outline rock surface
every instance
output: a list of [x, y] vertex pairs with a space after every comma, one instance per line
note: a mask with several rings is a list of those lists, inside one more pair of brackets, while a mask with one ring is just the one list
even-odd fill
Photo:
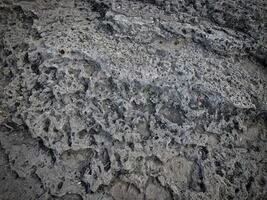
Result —
[[206, 0], [71, 0], [1, 0], [0, 5], [0, 200], [34, 199], [47, 200], [92, 200], [96, 199], [119, 200], [180, 200], [184, 199], [200, 200], [267, 199], [267, 48], [267, 4], [265, 0], [222, 1]]

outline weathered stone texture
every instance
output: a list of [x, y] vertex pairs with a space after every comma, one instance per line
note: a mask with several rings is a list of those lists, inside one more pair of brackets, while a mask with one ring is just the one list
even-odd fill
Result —
[[265, 0], [222, 1], [204, 0], [71, 0], [0, 0], [0, 200], [38, 199], [87, 200], [101, 199], [114, 200], [180, 200], [185, 199], [200, 200], [267, 199], [267, 67], [266, 15], [267, 5]]

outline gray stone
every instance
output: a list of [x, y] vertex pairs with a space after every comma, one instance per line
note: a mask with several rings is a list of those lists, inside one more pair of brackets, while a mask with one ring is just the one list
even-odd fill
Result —
[[0, 199], [75, 199], [108, 199], [204, 199], [266, 199], [267, 162], [266, 158], [267, 127], [266, 14], [266, 4], [264, 0], [251, 1], [175, 0], [53, 0], [49, 1], [15, 0], [2, 0], [0, 4]]

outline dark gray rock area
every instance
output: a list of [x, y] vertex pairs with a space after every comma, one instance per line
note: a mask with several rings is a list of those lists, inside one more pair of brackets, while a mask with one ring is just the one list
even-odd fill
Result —
[[205, 0], [10, 0], [0, 0], [0, 200], [246, 200], [267, 200], [267, 14], [267, 2], [263, 0], [224, 1]]

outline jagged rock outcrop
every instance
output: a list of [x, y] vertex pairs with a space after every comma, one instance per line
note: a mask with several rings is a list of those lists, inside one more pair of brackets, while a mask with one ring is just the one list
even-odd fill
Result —
[[105, 199], [116, 200], [129, 199], [148, 200], [163, 199], [266, 199], [267, 159], [267, 123], [266, 12], [267, 6], [264, 0], [255, 1], [173, 0], [101, 0], [2, 0], [0, 6], [0, 200], [31, 199], [57, 199], [68, 200]]

